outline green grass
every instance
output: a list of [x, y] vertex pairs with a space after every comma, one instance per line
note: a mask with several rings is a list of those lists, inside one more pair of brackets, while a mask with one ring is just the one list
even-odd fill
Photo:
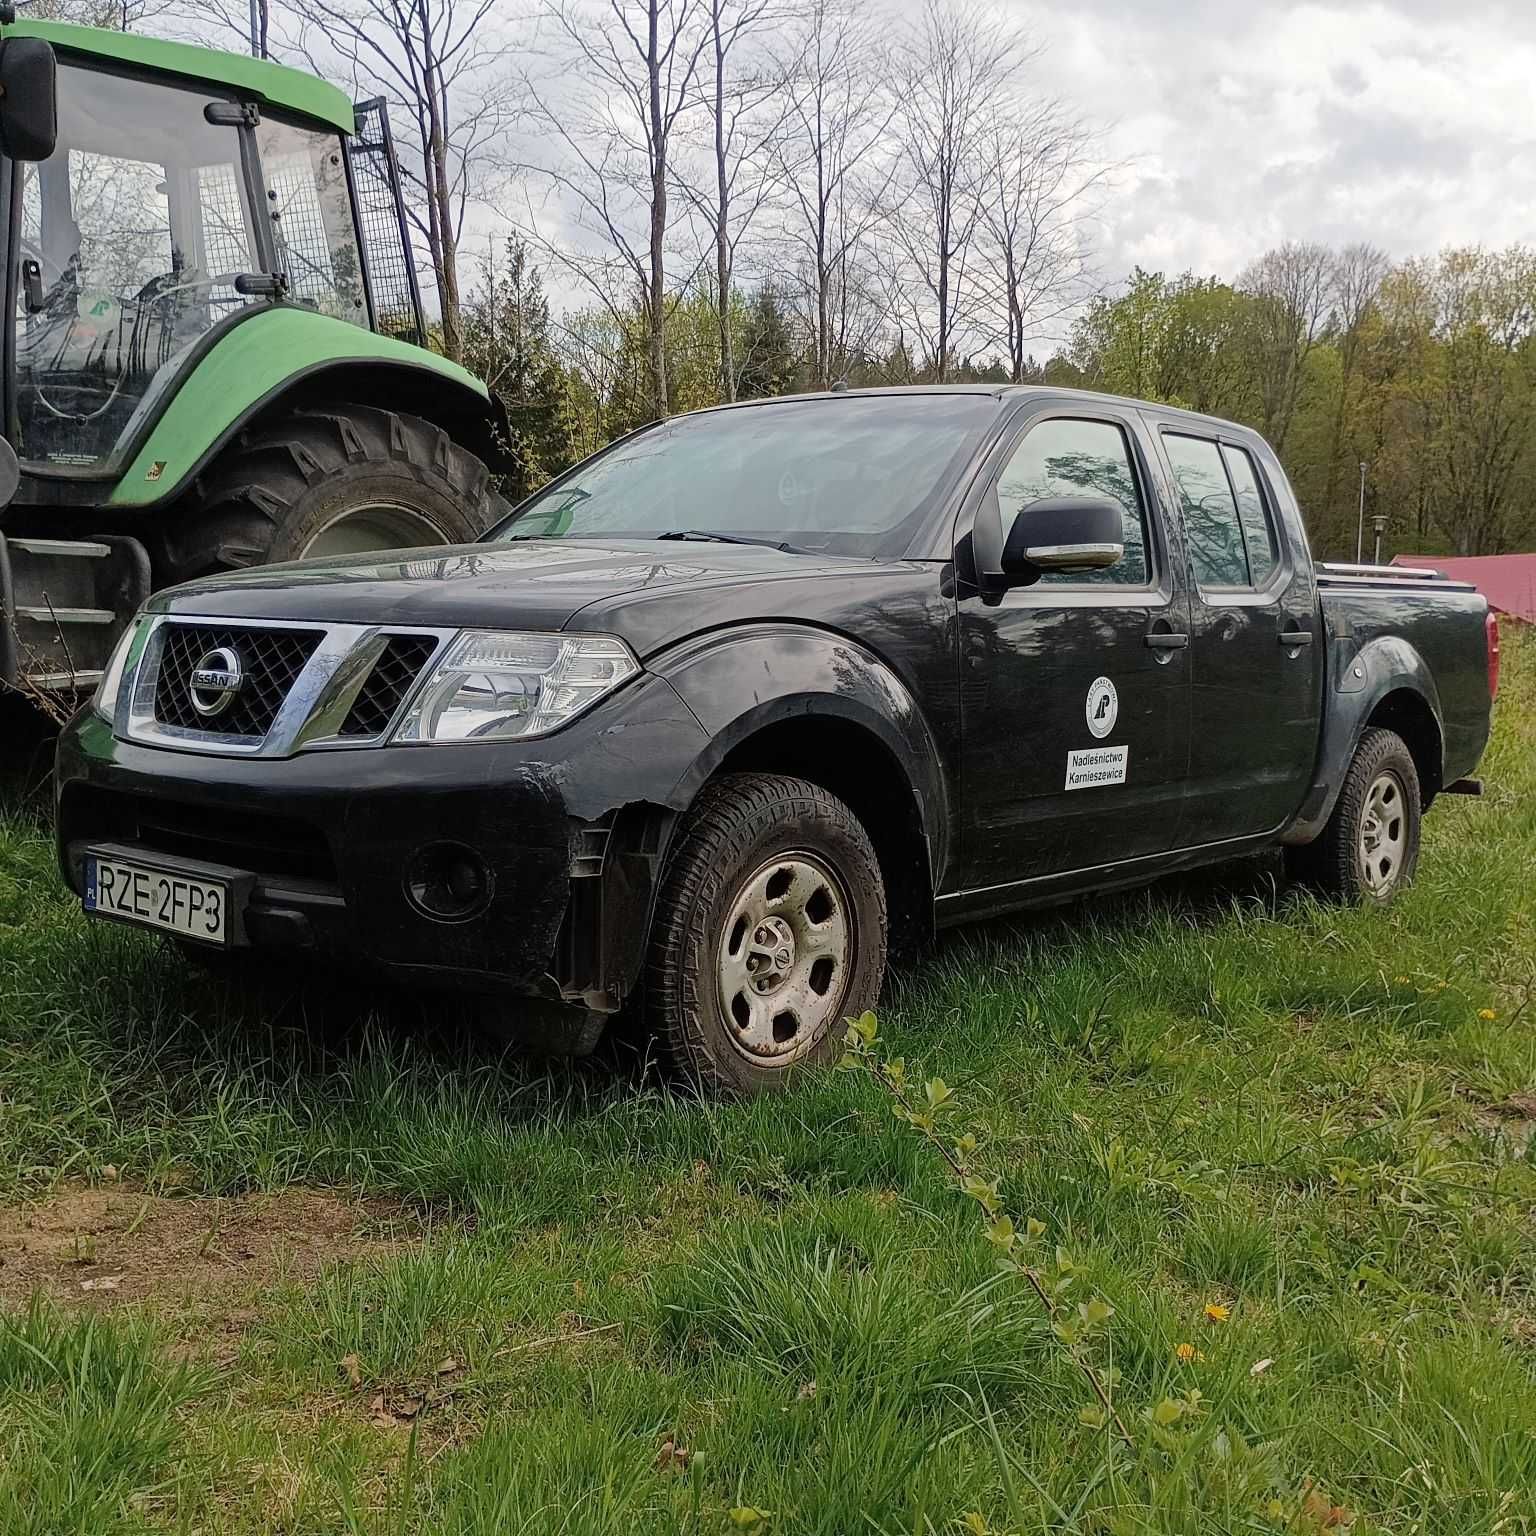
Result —
[[[771, 1511], [767, 1532], [950, 1532], [971, 1511], [997, 1532], [1312, 1532], [1341, 1509], [1355, 1532], [1510, 1533], [1536, 1528], [1536, 1148], [1501, 1105], [1536, 1088], [1536, 646], [1511, 635], [1487, 798], [1436, 806], [1416, 887], [1387, 914], [1330, 910], [1279, 888], [1263, 863], [958, 935], [899, 976], [881, 1014], [890, 1045], [952, 1083], [1015, 1216], [1038, 1215], [1115, 1312], [1107, 1338], [1137, 1449], [1122, 1452], [1079, 1419], [1087, 1391], [1016, 1282], [999, 1275], [972, 1210], [866, 1077], [827, 1072], [775, 1101], [719, 1106], [668, 1093], [638, 1069], [606, 1062], [539, 1067], [499, 1059], [423, 1009], [382, 1021], [318, 984], [237, 996], [133, 932], [85, 922], [56, 886], [45, 827], [22, 806], [0, 824], [0, 1204], [16, 1205], [115, 1167], [125, 1185], [187, 1197], [307, 1184], [404, 1199], [426, 1219], [420, 1243], [261, 1295], [231, 1365], [205, 1360], [163, 1309], [81, 1319], [36, 1306], [0, 1332], [0, 1532], [727, 1532], [737, 1505]], [[1171, 1435], [1153, 1429], [1144, 1410], [1196, 1388], [1202, 1399]], [[688, 1451], [687, 1465], [657, 1466], [666, 1438]]]

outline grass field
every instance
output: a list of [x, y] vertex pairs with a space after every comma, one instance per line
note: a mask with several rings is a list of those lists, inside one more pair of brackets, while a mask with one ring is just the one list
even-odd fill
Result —
[[581, 1533], [1271, 1532], [1518, 1533], [1536, 1526], [1536, 647], [1511, 635], [1486, 799], [1444, 801], [1430, 818], [1418, 885], [1388, 914], [1328, 910], [1276, 887], [1267, 864], [955, 936], [898, 978], [882, 1009], [881, 1031], [917, 1071], [945, 1077], [1016, 1222], [1034, 1216], [1075, 1263], [1079, 1291], [1115, 1308], [1096, 1345], [1135, 1446], [1092, 1424], [1092, 1397], [1017, 1276], [1001, 1273], [971, 1204], [866, 1075], [825, 1072], [776, 1101], [720, 1106], [670, 1094], [633, 1066], [507, 1064], [428, 1019], [374, 1021], [323, 988], [236, 997], [146, 937], [85, 922], [56, 886], [45, 827], [21, 808], [0, 826], [0, 1532]]

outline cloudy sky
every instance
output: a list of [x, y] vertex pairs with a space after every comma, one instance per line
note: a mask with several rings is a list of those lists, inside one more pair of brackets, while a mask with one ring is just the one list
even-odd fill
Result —
[[1098, 264], [1105, 278], [1117, 279], [1133, 267], [1234, 275], [1247, 259], [1283, 239], [1370, 240], [1397, 255], [1424, 253], [1452, 243], [1536, 241], [1536, 0], [1506, 5], [1493, 0], [1337, 0], [1324, 4], [1261, 0], [1000, 0], [1047, 48], [1037, 70], [1043, 87], [1107, 128], [1109, 158], [1126, 162], [1104, 207]]

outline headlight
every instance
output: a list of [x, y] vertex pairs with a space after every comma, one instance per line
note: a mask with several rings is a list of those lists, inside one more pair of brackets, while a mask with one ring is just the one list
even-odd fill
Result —
[[114, 719], [120, 690], [134, 643], [143, 621], [136, 617], [126, 628], [115, 645], [93, 696], [92, 708], [110, 723]]
[[458, 636], [445, 650], [392, 739], [399, 742], [500, 740], [538, 736], [562, 727], [641, 669], [624, 642], [609, 636], [469, 631]]

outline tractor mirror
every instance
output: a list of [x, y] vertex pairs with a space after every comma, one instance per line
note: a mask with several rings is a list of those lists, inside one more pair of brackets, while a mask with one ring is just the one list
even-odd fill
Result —
[[57, 137], [56, 61], [52, 46], [43, 39], [19, 36], [0, 41], [0, 152], [16, 161], [43, 161], [53, 154]]
[[20, 472], [18, 459], [15, 451], [7, 440], [0, 438], [0, 510], [8, 505], [14, 497], [18, 489], [20, 481]]

